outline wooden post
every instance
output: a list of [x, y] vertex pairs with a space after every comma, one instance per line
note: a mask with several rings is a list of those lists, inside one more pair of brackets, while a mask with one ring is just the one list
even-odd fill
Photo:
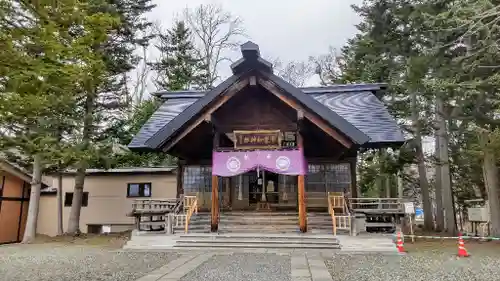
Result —
[[[298, 193], [299, 221], [299, 225], [300, 231], [304, 233], [307, 232], [307, 213], [305, 199], [305, 180], [304, 175], [299, 175], [298, 178]], [[300, 149], [303, 149], [303, 142], [302, 137], [298, 131], [297, 134], [297, 144]]]
[[180, 198], [181, 194], [184, 194], [183, 183], [183, 173], [184, 169], [183, 165], [182, 160], [177, 160], [177, 173], [176, 177], [177, 185], [177, 197], [175, 198]]
[[[219, 202], [219, 198], [218, 189], [219, 181], [218, 176], [214, 175], [212, 175], [212, 179], [211, 208], [211, 232], [217, 232], [218, 230]], [[215, 133], [214, 131], [213, 146], [214, 151], [219, 146], [220, 134], [216, 131]]]
[[218, 202], [219, 195], [218, 194], [218, 176], [212, 175], [212, 192], [211, 213], [211, 232], [217, 232], [218, 230], [218, 213], [219, 209]]
[[350, 191], [350, 196], [351, 198], [355, 198], [362, 197], [361, 194], [360, 186], [358, 186], [357, 181], [356, 168], [357, 170], [357, 155], [349, 160], [350, 171], [351, 181]]

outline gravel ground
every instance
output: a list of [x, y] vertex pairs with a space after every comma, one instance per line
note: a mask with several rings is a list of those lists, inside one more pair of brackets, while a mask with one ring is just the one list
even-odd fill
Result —
[[248, 280], [269, 281], [291, 281], [291, 271], [290, 256], [286, 255], [249, 253], [236, 253], [225, 255], [217, 255], [183, 277], [181, 281], [244, 281]]
[[98, 246], [57, 244], [50, 244], [15, 245], [0, 246], [0, 280], [33, 281], [52, 281], [56, 280], [87, 281], [133, 281], [157, 268], [178, 257], [177, 253], [167, 252], [152, 253], [140, 252], [124, 252]]
[[383, 255], [362, 255], [358, 254], [354, 255], [341, 254], [325, 261], [334, 280], [379, 281], [393, 280], [418, 281], [427, 281], [431, 280], [436, 281], [475, 280], [473, 281], [494, 280], [494, 276], [499, 276], [500, 272], [500, 260], [499, 255], [477, 255], [466, 258], [457, 259], [456, 254], [448, 253], [414, 253], [403, 256]]

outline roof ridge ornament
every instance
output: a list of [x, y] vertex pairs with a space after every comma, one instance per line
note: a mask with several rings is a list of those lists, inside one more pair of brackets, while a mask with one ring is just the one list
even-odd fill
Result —
[[234, 75], [236, 75], [252, 70], [257, 70], [270, 73], [273, 71], [271, 63], [260, 56], [260, 51], [259, 46], [255, 43], [251, 41], [248, 41], [240, 46], [242, 57], [237, 61], [230, 66]]

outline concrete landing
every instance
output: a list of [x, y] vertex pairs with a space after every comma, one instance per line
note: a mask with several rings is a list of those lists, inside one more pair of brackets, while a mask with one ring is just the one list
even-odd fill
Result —
[[392, 240], [392, 238], [388, 236], [383, 236], [374, 234], [372, 235], [365, 234], [357, 236], [350, 236], [346, 235], [338, 236], [339, 241], [341, 246], [341, 251], [349, 253], [397, 253], [396, 247]]
[[294, 234], [252, 233], [231, 233], [221, 234], [205, 233], [181, 234], [173, 235], [141, 233], [135, 232], [127, 243], [123, 248], [129, 250], [176, 250], [227, 249], [233, 250], [242, 249], [257, 249], [310, 250], [328, 250], [336, 252], [353, 253], [396, 253], [395, 247], [391, 238], [387, 236], [371, 235], [363, 235], [354, 237], [346, 235], [340, 235], [336, 237], [326, 234], [313, 234], [309, 233], [305, 234], [299, 233]]

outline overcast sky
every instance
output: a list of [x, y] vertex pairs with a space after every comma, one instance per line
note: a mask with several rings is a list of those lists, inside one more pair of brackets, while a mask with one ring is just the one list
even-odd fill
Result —
[[[345, 44], [346, 40], [353, 36], [356, 31], [355, 24], [359, 23], [359, 17], [352, 11], [350, 4], [360, 4], [363, 0], [220, 0], [216, 1], [212, 0], [153, 0], [157, 6], [148, 17], [153, 21], [159, 23], [165, 29], [170, 28], [175, 20], [186, 7], [193, 8], [200, 4], [216, 3], [221, 5], [227, 11], [243, 20], [248, 39], [258, 44], [263, 58], [278, 58], [285, 63], [289, 61], [305, 61], [310, 56], [316, 56], [327, 52], [330, 45], [338, 49]], [[231, 75], [228, 65], [223, 65], [219, 70], [223, 76]], [[149, 60], [153, 59], [156, 55], [153, 49], [149, 51]], [[238, 58], [240, 53], [232, 53], [231, 57]]]
[[187, 7], [195, 7], [200, 4], [215, 3], [221, 4], [224, 9], [239, 17], [244, 21], [244, 25], [251, 40], [259, 45], [264, 56], [279, 57], [285, 60], [307, 59], [309, 55], [318, 55], [326, 51], [329, 45], [340, 47], [356, 32], [354, 25], [360, 20], [350, 7], [351, 4], [360, 4], [363, 0], [221, 0], [217, 1], [187, 0], [155, 0], [154, 2], [157, 6], [151, 14], [152, 20], [161, 22], [164, 27], [170, 27], [177, 14]]

